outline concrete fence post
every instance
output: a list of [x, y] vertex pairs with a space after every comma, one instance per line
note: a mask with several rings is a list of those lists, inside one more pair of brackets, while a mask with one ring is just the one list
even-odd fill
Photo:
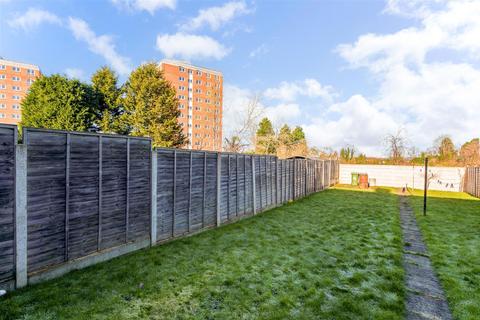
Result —
[[156, 150], [152, 150], [151, 165], [151, 246], [155, 245], [157, 241], [157, 181], [158, 159], [158, 155]]
[[27, 144], [23, 145], [16, 145], [16, 169], [15, 176], [16, 174], [15, 191], [15, 238], [16, 242], [15, 245], [16, 255], [15, 253], [16, 261], [16, 288], [21, 288], [26, 286], [28, 282], [27, 273]]

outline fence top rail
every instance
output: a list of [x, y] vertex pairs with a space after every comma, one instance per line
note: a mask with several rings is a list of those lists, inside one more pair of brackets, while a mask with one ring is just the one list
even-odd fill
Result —
[[75, 131], [62, 130], [52, 129], [37, 128], [27, 127], [23, 127], [23, 137], [26, 137], [26, 133], [31, 132], [55, 133], [64, 134], [78, 135], [85, 136], [93, 136], [98, 137], [115, 138], [130, 139], [150, 141], [153, 140], [149, 137], [141, 137], [125, 135], [116, 134], [100, 133], [87, 132]]
[[18, 127], [16, 125], [8, 124], [4, 124], [0, 123], [0, 127], [2, 128], [15, 129]]

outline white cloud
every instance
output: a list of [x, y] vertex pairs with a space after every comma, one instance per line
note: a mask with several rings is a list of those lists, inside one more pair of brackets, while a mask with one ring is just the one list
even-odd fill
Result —
[[229, 54], [230, 50], [211, 37], [198, 35], [186, 34], [181, 32], [171, 35], [168, 34], [158, 35], [156, 41], [156, 48], [169, 58], [174, 57], [178, 57], [189, 60], [192, 59], [202, 59], [213, 58], [219, 60]]
[[249, 56], [250, 58], [254, 58], [267, 54], [269, 51], [268, 46], [264, 43], [262, 44], [250, 52]]
[[265, 90], [264, 94], [266, 98], [278, 100], [283, 101], [294, 101], [297, 97], [302, 96], [307, 96], [313, 98], [317, 97], [330, 101], [335, 94], [331, 86], [325, 86], [321, 84], [315, 79], [305, 79], [304, 81], [292, 82], [282, 81], [278, 87], [269, 88]]
[[382, 148], [382, 140], [386, 134], [396, 131], [398, 127], [397, 121], [386, 112], [371, 104], [367, 99], [360, 95], [354, 95], [344, 102], [331, 105], [326, 112], [326, 113], [313, 119], [312, 123], [303, 125], [306, 134], [307, 140], [312, 145], [323, 147], [333, 147], [337, 149], [348, 144], [353, 145], [362, 152], [366, 152], [370, 155], [381, 155], [383, 151]]
[[120, 74], [125, 75], [129, 73], [131, 69], [129, 63], [129, 59], [120, 55], [116, 50], [112, 38], [107, 35], [103, 35], [97, 36], [94, 31], [92, 31], [87, 23], [83, 20], [76, 18], [69, 17], [68, 22], [68, 26], [77, 40], [86, 42], [90, 51], [103, 57], [112, 67], [115, 70]]
[[177, 0], [110, 0], [113, 4], [122, 9], [133, 11], [133, 10], [140, 11], [146, 11], [153, 15], [157, 10], [162, 8], [175, 9]]
[[249, 13], [250, 11], [247, 7], [244, 1], [234, 1], [226, 3], [222, 6], [211, 7], [206, 9], [201, 9], [196, 17], [193, 18], [183, 25], [181, 27], [182, 30], [191, 31], [196, 30], [206, 25], [207, 25], [213, 30], [217, 30], [223, 25], [227, 23], [233, 19], [237, 16]]
[[265, 108], [265, 116], [269, 118], [272, 122], [275, 128], [280, 128], [283, 124], [288, 123], [292, 123], [300, 117], [301, 113], [300, 105], [296, 103], [281, 103], [277, 105], [271, 106]]
[[85, 74], [83, 70], [82, 69], [74, 68], [66, 68], [65, 71], [66, 76], [73, 79], [84, 80], [85, 78]]
[[428, 53], [437, 49], [446, 49], [458, 51], [465, 51], [477, 59], [480, 52], [480, 10], [480, 1], [466, 1], [451, 1], [447, 3], [443, 10], [430, 12], [430, 9], [422, 9], [422, 14], [416, 17], [421, 17], [421, 27], [415, 27], [403, 29], [395, 33], [385, 35], [369, 34], [360, 36], [354, 44], [343, 44], [338, 46], [337, 50], [341, 56], [349, 62], [352, 67], [366, 67], [375, 72], [384, 72], [399, 64], [413, 64], [417, 66], [425, 62]]
[[29, 8], [25, 13], [20, 15], [16, 15], [13, 19], [8, 22], [9, 25], [14, 28], [20, 28], [25, 31], [29, 31], [38, 26], [44, 23], [60, 25], [62, 23], [60, 18], [54, 14], [48, 11], [40, 9], [33, 8]]
[[[337, 147], [345, 143], [362, 146], [378, 155], [383, 150], [379, 144], [377, 148], [368, 141], [374, 141], [384, 136], [386, 130], [395, 131], [394, 124], [405, 129], [411, 143], [423, 149], [428, 148], [436, 137], [442, 134], [449, 134], [458, 144], [479, 136], [480, 114], [478, 110], [480, 98], [480, 70], [477, 63], [480, 52], [480, 36], [480, 1], [421, 1], [412, 0], [407, 2], [389, 1], [386, 12], [400, 14], [420, 21], [420, 27], [406, 28], [390, 34], [370, 34], [362, 35], [352, 44], [340, 45], [337, 49], [340, 55], [354, 68], [364, 67], [374, 75], [379, 84], [378, 93], [373, 97], [353, 100], [357, 102], [355, 108], [343, 107], [332, 107], [328, 110], [336, 115], [335, 121], [316, 120], [315, 124], [307, 127], [313, 139], [320, 139], [319, 143], [326, 143], [325, 138]], [[448, 53], [434, 60], [430, 53], [441, 51]], [[322, 126], [326, 128], [326, 138], [317, 136], [322, 130]], [[336, 137], [330, 133], [336, 130], [341, 133]], [[352, 103], [353, 96], [344, 103]], [[370, 116], [361, 118], [364, 113]], [[392, 4], [398, 7], [389, 8]], [[355, 112], [364, 109], [362, 113]]]

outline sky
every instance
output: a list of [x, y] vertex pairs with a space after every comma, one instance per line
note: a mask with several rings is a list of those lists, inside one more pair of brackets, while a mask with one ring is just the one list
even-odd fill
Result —
[[310, 146], [338, 148], [352, 144], [357, 151], [376, 156], [385, 155], [384, 137], [400, 131], [410, 145], [422, 150], [430, 147], [439, 135], [449, 135], [457, 146], [480, 135], [480, 0], [417, 0], [267, 1], [119, 0], [49, 1], [0, 0], [0, 57], [38, 65], [44, 74], [60, 73], [88, 82], [93, 72], [104, 64], [112, 67], [118, 74], [121, 81], [125, 81], [130, 71], [144, 62], [173, 58], [221, 71], [224, 76], [224, 136], [230, 136], [240, 126], [245, 109], [252, 96], [259, 95], [262, 115], [270, 118], [277, 129], [284, 123], [304, 128]]

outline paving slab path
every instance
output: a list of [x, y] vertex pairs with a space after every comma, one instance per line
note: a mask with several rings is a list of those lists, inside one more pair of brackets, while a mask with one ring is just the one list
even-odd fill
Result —
[[423, 241], [421, 233], [418, 227], [414, 213], [409, 203], [407, 196], [400, 196], [400, 214], [404, 245], [403, 264], [405, 271], [407, 293], [406, 300], [406, 320], [427, 319], [453, 319], [443, 290], [439, 281], [433, 269], [429, 256], [427, 248]]

